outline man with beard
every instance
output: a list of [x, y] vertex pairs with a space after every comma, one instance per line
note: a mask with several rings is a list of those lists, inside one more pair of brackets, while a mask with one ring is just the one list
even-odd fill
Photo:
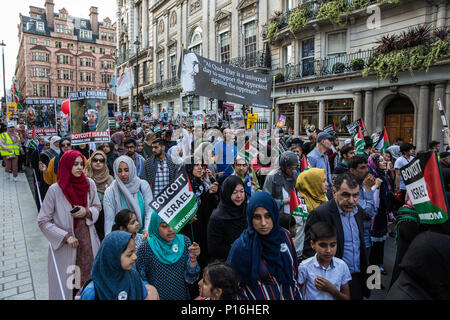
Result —
[[144, 170], [145, 161], [144, 157], [137, 153], [136, 150], [137, 145], [136, 140], [135, 140], [131, 138], [125, 142], [125, 149], [126, 153], [125, 154], [133, 160], [136, 166], [136, 171], [138, 176], [141, 176]]

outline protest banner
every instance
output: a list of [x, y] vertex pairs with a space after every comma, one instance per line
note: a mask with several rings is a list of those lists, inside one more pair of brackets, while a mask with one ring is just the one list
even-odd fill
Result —
[[150, 207], [168, 224], [178, 233], [195, 215], [198, 209], [197, 200], [195, 195], [192, 190], [189, 180], [185, 171], [170, 184], [165, 187], [150, 203]]
[[183, 50], [178, 72], [183, 92], [212, 98], [224, 101], [234, 102], [239, 104], [268, 109], [272, 107], [271, 97], [272, 85], [272, 76], [257, 73], [217, 62], [207, 59], [187, 50]]
[[286, 122], [286, 116], [282, 115], [280, 115], [280, 117], [277, 123], [277, 128], [278, 126], [281, 130], [283, 128]]
[[72, 132], [71, 137], [72, 145], [77, 145], [89, 143], [101, 143], [110, 141], [110, 134], [108, 120], [107, 92], [102, 90], [88, 90], [90, 91], [69, 92], [71, 124]]
[[435, 152], [431, 151], [420, 154], [407, 165], [399, 170], [406, 186], [407, 192], [418, 214], [420, 222], [424, 224], [440, 224], [446, 222], [448, 218], [448, 207], [446, 199], [445, 189], [442, 182], [442, 177]]
[[36, 137], [41, 136], [51, 136], [57, 134], [57, 122], [56, 99], [38, 99], [28, 98], [26, 101], [27, 127], [28, 126], [27, 132], [29, 137], [33, 136], [33, 130]]

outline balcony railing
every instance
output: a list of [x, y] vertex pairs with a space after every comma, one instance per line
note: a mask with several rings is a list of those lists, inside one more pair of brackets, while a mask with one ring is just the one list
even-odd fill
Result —
[[361, 51], [355, 53], [332, 56], [318, 60], [305, 60], [297, 64], [288, 64], [283, 68], [273, 69], [271, 72], [272, 76], [276, 76], [276, 82], [283, 82], [296, 81], [304, 79], [311, 79], [319, 77], [324, 77], [334, 75], [345, 74], [355, 72], [361, 72], [366, 66], [372, 54], [375, 50], [370, 48], [369, 50]]
[[177, 76], [173, 78], [169, 79], [158, 82], [150, 86], [143, 89], [143, 94], [146, 95], [150, 95], [161, 92], [162, 91], [166, 91], [172, 89], [176, 89], [180, 87], [180, 82]]
[[270, 52], [269, 54], [265, 51], [256, 51], [243, 56], [230, 59], [230, 65], [241, 68], [245, 69], [254, 68], [263, 68], [270, 69], [271, 67], [270, 56]]

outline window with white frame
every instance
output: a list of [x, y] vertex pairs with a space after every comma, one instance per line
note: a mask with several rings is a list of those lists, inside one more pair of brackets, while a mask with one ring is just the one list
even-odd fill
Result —
[[31, 37], [30, 38], [30, 44], [35, 44], [36, 46], [37, 42], [37, 38]]
[[310, 38], [308, 39], [302, 40], [301, 45], [301, 57], [302, 71], [302, 75], [303, 77], [313, 75], [314, 73], [314, 38]]
[[84, 39], [91, 39], [92, 37], [92, 31], [88, 30], [86, 30], [80, 29], [80, 37]]
[[202, 55], [202, 29], [199, 27], [197, 27], [192, 34], [190, 43], [189, 50], [197, 54], [198, 55]]
[[283, 61], [285, 73], [285, 78], [289, 78], [289, 77], [291, 74], [291, 70], [292, 66], [291, 61], [292, 63], [292, 45], [290, 44], [283, 47]]
[[220, 56], [220, 62], [224, 64], [229, 64], [230, 62], [230, 33], [231, 32], [227, 31], [222, 33], [219, 36]]
[[346, 53], [346, 36], [347, 32], [345, 31], [341, 31], [343, 32], [332, 33], [328, 34], [327, 41], [328, 39], [327, 50], [327, 56], [329, 57], [334, 56], [338, 56], [342, 55]]
[[176, 78], [177, 74], [177, 67], [176, 54], [174, 54], [169, 57], [169, 58], [170, 78], [172, 79]]
[[246, 62], [245, 63], [245, 67], [247, 68], [255, 66], [256, 60], [256, 44], [257, 36], [256, 25], [255, 21], [252, 21], [245, 24], [244, 25], [244, 54]]
[[163, 81], [164, 77], [164, 60], [159, 60], [157, 66], [157, 82], [159, 82]]
[[36, 25], [36, 29], [39, 31], [45, 31], [45, 26], [43, 22], [37, 22]]

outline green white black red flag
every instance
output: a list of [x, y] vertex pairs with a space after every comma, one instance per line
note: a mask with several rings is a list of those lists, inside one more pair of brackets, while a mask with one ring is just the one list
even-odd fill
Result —
[[421, 223], [426, 224], [440, 224], [446, 222], [448, 218], [448, 207], [445, 194], [439, 164], [435, 152], [431, 151], [419, 155], [407, 165], [399, 170], [406, 185], [408, 194], [418, 214]]

